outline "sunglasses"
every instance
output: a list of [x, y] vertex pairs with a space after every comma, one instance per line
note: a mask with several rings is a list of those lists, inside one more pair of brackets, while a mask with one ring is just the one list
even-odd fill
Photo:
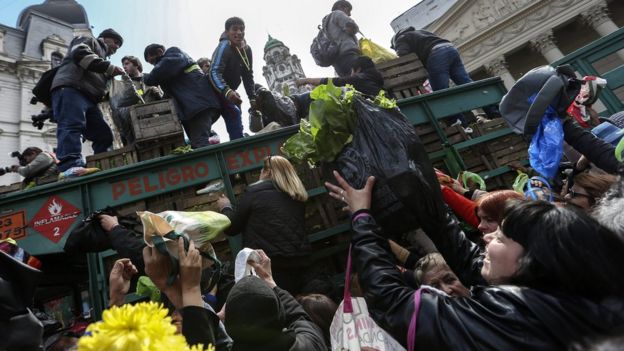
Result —
[[568, 192], [571, 198], [580, 197], [584, 197], [589, 199], [593, 201], [596, 200], [591, 195], [577, 192], [573, 191], [575, 190], [570, 189]]

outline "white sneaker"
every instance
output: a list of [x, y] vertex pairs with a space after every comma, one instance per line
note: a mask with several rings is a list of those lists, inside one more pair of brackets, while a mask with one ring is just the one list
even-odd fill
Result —
[[455, 122], [450, 125], [450, 127], [459, 126], [463, 125], [462, 124], [461, 120], [457, 119]]
[[465, 133], [470, 134], [471, 134], [473, 133], [473, 129], [470, 127], [467, 127], [463, 128]]
[[224, 184], [222, 180], [221, 179], [217, 179], [217, 180], [211, 182], [203, 188], [197, 191], [196, 192], [197, 195], [200, 195], [214, 192], [221, 191], [224, 189]]

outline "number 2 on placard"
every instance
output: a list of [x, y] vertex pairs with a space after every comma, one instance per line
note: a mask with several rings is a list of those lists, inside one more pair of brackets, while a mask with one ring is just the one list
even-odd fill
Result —
[[60, 228], [58, 227], [54, 227], [53, 230], [54, 231], [54, 235], [53, 235], [54, 237], [59, 236], [60, 236]]

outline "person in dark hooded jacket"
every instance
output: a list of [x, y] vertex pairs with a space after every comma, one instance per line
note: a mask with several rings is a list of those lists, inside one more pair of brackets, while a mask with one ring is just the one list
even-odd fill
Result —
[[218, 118], [220, 105], [207, 77], [202, 72], [200, 68], [190, 56], [175, 46], [165, 50], [165, 47], [159, 44], [150, 44], [145, 49], [144, 54], [145, 60], [155, 66], [149, 74], [144, 74], [144, 84], [152, 86], [160, 85], [166, 95], [173, 98], [175, 102], [178, 116], [191, 143], [192, 148], [198, 148], [210, 145], [209, 141], [212, 122]]
[[242, 242], [244, 247], [264, 250], [271, 258], [273, 262], [272, 269], [274, 277], [279, 286], [294, 295], [300, 293], [306, 282], [311, 250], [309, 241], [305, 229], [305, 205], [308, 195], [292, 164], [282, 156], [269, 156], [264, 159], [259, 181], [248, 186], [239, 200], [237, 208], [233, 208], [229, 199], [224, 195], [216, 201], [219, 210], [231, 220], [231, 226], [223, 232], [227, 235], [236, 235], [242, 232]]
[[70, 44], [68, 52], [55, 74], [51, 87], [52, 103], [53, 114], [57, 122], [57, 139], [58, 145], [56, 154], [59, 161], [58, 168], [63, 177], [72, 177], [87, 174], [92, 172], [86, 168], [81, 154], [82, 150], [82, 138], [92, 141], [93, 153], [107, 152], [112, 145], [113, 135], [97, 104], [102, 101], [108, 90], [108, 81], [114, 76], [123, 74], [123, 69], [106, 60], [107, 56], [112, 56], [123, 43], [121, 35], [112, 29], [106, 29], [100, 33], [97, 39], [89, 36], [79, 36], [74, 38]]
[[251, 105], [251, 109], [255, 109], [255, 87], [253, 76], [253, 61], [251, 47], [244, 41], [245, 26], [244, 21], [236, 16], [225, 21], [225, 31], [220, 38], [220, 42], [213, 55], [208, 75], [214, 87], [220, 92], [221, 112], [225, 121], [230, 140], [238, 139], [243, 137], [243, 130], [241, 110], [241, 97], [236, 91], [242, 81]]
[[369, 211], [374, 178], [370, 177], [363, 189], [354, 190], [338, 175], [339, 187], [326, 183], [333, 198], [344, 199], [352, 212], [353, 231], [352, 248], [360, 282], [373, 319], [403, 345], [420, 349], [445, 350], [450, 349], [561, 350], [583, 337], [605, 334], [624, 325], [624, 281], [618, 272], [624, 264], [624, 240], [582, 212], [542, 201], [526, 202], [514, 206], [507, 211], [501, 228], [497, 231], [495, 239], [488, 244], [481, 274], [491, 286], [474, 286], [471, 298], [453, 298], [433, 289], [422, 288], [416, 291], [406, 286], [395, 266], [388, 243]]
[[270, 258], [261, 250], [256, 250], [260, 258], [259, 262], [249, 261], [258, 276], [251, 276], [245, 277], [235, 284], [228, 296], [225, 308], [225, 327], [233, 342], [232, 351], [270, 351], [316, 351], [327, 350], [321, 329], [313, 322], [302, 307], [291, 294], [277, 286], [272, 276]]
[[[391, 46], [396, 52], [398, 56], [404, 56], [410, 53], [415, 53], [425, 67], [429, 76], [429, 80], [432, 90], [436, 91], [449, 88], [449, 79], [453, 81], [456, 85], [461, 85], [473, 82], [466, 70], [458, 51], [455, 47], [449, 40], [439, 37], [433, 33], [423, 30], [417, 30], [413, 27], [408, 27], [398, 31], [392, 39]], [[489, 118], [495, 118], [500, 116], [497, 105], [484, 106], [483, 109]], [[464, 125], [463, 116], [457, 114], [456, 119], [461, 120]]]

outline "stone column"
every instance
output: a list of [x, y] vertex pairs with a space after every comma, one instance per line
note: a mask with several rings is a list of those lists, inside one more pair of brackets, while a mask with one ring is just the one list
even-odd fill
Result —
[[619, 29], [617, 25], [611, 20], [608, 13], [608, 9], [606, 1], [602, 0], [586, 11], [580, 14], [581, 20], [587, 25], [591, 27], [597, 31], [601, 36], [605, 36], [614, 32]]
[[6, 30], [2, 29], [0, 29], [0, 53], [4, 52], [4, 39], [6, 32]]
[[505, 86], [509, 91], [514, 84], [515, 84], [515, 80], [507, 68], [507, 64], [504, 57], [502, 56], [492, 60], [484, 65], [486, 71], [494, 76], [498, 76], [502, 79]]
[[[619, 28], [610, 18], [606, 1], [602, 0], [589, 9], [585, 12], [580, 14], [581, 19], [583, 23], [591, 27], [602, 36], [606, 36], [618, 30]], [[621, 50], [616, 53], [624, 61], [624, 50]]]
[[529, 42], [530, 47], [544, 56], [549, 63], [552, 63], [564, 57], [564, 54], [560, 51], [555, 42], [554, 37], [552, 30], [549, 30], [545, 32], [540, 34], [534, 38]]

